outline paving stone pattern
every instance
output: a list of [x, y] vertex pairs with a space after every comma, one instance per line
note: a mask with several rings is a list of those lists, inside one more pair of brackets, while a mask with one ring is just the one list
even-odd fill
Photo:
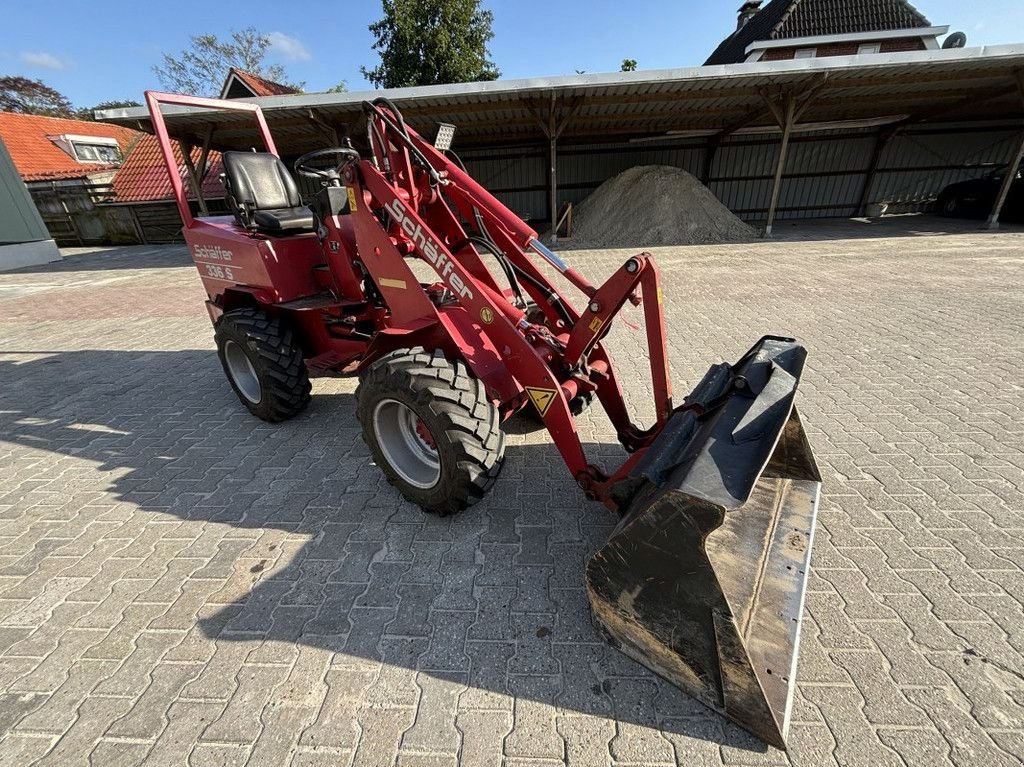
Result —
[[[512, 420], [503, 475], [488, 498], [461, 516], [437, 520], [400, 500], [371, 462], [355, 421], [352, 379], [318, 379], [311, 408], [293, 422], [271, 427], [247, 415], [222, 378], [197, 276], [182, 247], [131, 248], [68, 256], [62, 264], [0, 276], [0, 765], [243, 765], [439, 767], [443, 765], [902, 765], [1010, 767], [1024, 760], [1024, 387], [1024, 232], [916, 234], [915, 222], [876, 238], [846, 239], [846, 229], [793, 230], [785, 241], [655, 250], [663, 273], [674, 380], [680, 395], [715, 361], [735, 358], [763, 333], [796, 334], [811, 352], [799, 401], [825, 480], [788, 756], [759, 743], [603, 643], [591, 623], [582, 582], [584, 562], [611, 530], [610, 514], [582, 497], [544, 434]], [[638, 418], [649, 414], [643, 335], [621, 327], [610, 338]], [[589, 453], [610, 465], [623, 458], [605, 417], [589, 412], [579, 422]], [[627, 251], [570, 252], [576, 265], [597, 279], [612, 272]]]

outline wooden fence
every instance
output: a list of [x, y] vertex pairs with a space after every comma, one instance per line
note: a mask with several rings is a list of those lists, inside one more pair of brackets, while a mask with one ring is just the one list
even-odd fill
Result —
[[[54, 182], [49, 184], [32, 184], [29, 190], [48, 230], [59, 246], [120, 245], [182, 242], [182, 222], [175, 203], [171, 201], [155, 201], [124, 203], [118, 203], [112, 185], [91, 183], [71, 185]], [[221, 214], [227, 212], [223, 200], [207, 200], [211, 214]]]

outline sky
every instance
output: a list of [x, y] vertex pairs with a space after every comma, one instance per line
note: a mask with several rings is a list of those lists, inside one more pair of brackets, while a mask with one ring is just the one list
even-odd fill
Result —
[[[344, 79], [350, 91], [370, 88], [360, 73], [360, 65], [372, 68], [378, 61], [367, 26], [381, 16], [380, 0], [336, 0], [332, 3], [307, 4], [248, 0], [244, 3], [134, 0], [3, 0], [0, 6], [4, 22], [0, 27], [0, 75], [19, 75], [44, 81], [82, 108], [107, 100], [141, 99], [144, 89], [161, 87], [152, 69], [164, 52], [175, 54], [187, 46], [191, 35], [211, 33], [223, 36], [252, 24], [274, 41], [267, 62], [283, 64], [291, 81], [304, 81], [307, 92], [326, 90]], [[718, 43], [734, 29], [740, 0], [483, 0], [483, 6], [494, 12], [494, 38], [490, 44], [491, 57], [506, 79], [536, 76], [617, 71], [623, 58], [636, 59], [640, 70], [700, 65]], [[967, 33], [969, 47], [1024, 41], [1024, 0], [919, 0], [913, 4], [933, 23]]]

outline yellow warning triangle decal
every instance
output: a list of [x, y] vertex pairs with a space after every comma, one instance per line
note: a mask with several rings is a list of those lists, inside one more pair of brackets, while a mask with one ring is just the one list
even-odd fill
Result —
[[544, 416], [554, 400], [557, 393], [554, 389], [549, 389], [530, 387], [525, 388], [531, 400], [539, 412], [541, 416]]

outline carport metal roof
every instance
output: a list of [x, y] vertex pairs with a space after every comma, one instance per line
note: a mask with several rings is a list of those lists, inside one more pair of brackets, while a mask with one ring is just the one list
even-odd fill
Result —
[[[562, 138], [606, 140], [692, 131], [712, 133], [776, 124], [764, 99], [814, 90], [814, 97], [801, 115], [800, 123], [819, 123], [887, 117], [945, 121], [1024, 117], [1024, 106], [1014, 79], [1024, 68], [1024, 44], [987, 47], [601, 74], [552, 77], [357, 92], [274, 96], [245, 99], [261, 106], [283, 154], [290, 155], [322, 146], [335, 132], [358, 134], [363, 100], [383, 95], [396, 102], [413, 128], [429, 132], [439, 119], [457, 124], [459, 146], [503, 144], [536, 140], [547, 135], [553, 107], [557, 125], [571, 112], [561, 134]], [[211, 148], [249, 148], [257, 138], [245, 115], [170, 107], [166, 116], [171, 136], [199, 144], [212, 125]], [[144, 107], [97, 112], [99, 119], [153, 132]]]
[[[557, 191], [554, 170], [557, 141], [587, 142], [708, 135], [711, 155], [718, 140], [738, 131], [773, 129], [782, 132], [782, 146], [767, 229], [769, 233], [790, 133], [854, 123], [905, 125], [927, 122], [1024, 119], [1024, 44], [793, 60], [603, 74], [591, 74], [342, 93], [283, 95], [244, 99], [261, 106], [281, 154], [288, 156], [338, 142], [342, 135], [361, 135], [363, 101], [385, 95], [401, 108], [409, 125], [429, 136], [438, 120], [458, 125], [458, 147], [497, 146], [545, 141], [550, 145], [552, 173], [549, 179], [552, 221], [557, 220]], [[247, 149], [260, 143], [249, 115], [169, 106], [164, 114], [171, 137], [215, 149]], [[145, 108], [98, 111], [97, 119], [153, 132]]]

